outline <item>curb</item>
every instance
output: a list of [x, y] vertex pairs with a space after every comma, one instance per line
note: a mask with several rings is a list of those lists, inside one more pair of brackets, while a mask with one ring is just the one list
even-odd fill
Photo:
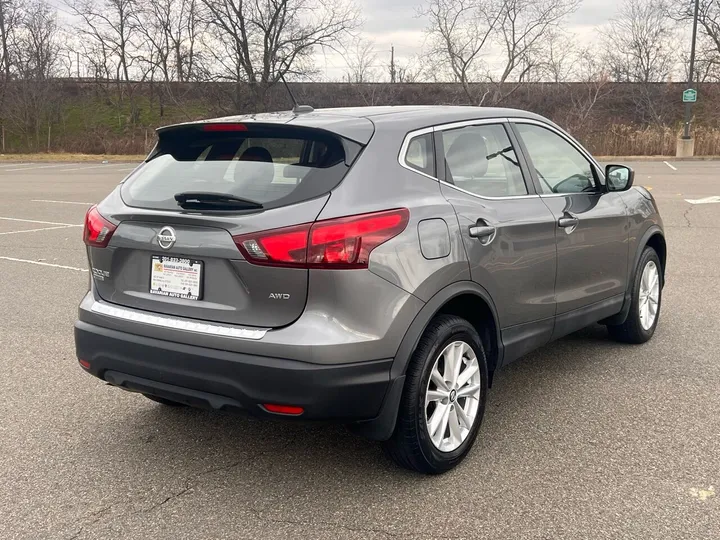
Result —
[[720, 156], [700, 156], [686, 157], [664, 156], [594, 156], [597, 161], [605, 162], [618, 161], [626, 161], [630, 162], [634, 161], [647, 162], [661, 162], [668, 161], [672, 162], [689, 161], [720, 161]]

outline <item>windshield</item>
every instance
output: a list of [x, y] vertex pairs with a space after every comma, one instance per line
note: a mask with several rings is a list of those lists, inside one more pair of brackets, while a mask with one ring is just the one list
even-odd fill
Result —
[[130, 206], [168, 210], [180, 210], [175, 195], [187, 192], [199, 192], [237, 197], [260, 203], [266, 208], [290, 204], [326, 193], [340, 182], [347, 171], [343, 144], [337, 138], [307, 130], [265, 129], [260, 133], [205, 133], [195, 128], [173, 133], [165, 140], [161, 137], [157, 150], [141, 168], [124, 183], [121, 192], [123, 199]]

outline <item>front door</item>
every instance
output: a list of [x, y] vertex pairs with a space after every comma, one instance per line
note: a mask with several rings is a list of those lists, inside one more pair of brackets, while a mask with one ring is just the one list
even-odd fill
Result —
[[476, 124], [453, 128], [436, 128], [436, 141], [442, 193], [455, 208], [469, 261], [472, 279], [486, 289], [494, 301], [500, 324], [507, 362], [549, 341], [552, 333], [555, 310], [554, 293], [556, 269], [555, 218], [533, 189], [531, 181], [519, 160], [508, 131], [508, 125], [496, 120], [492, 124], [482, 120]]
[[626, 207], [619, 193], [605, 192], [599, 171], [580, 149], [558, 131], [537, 124], [518, 121], [514, 126], [525, 152], [536, 186], [542, 200], [552, 212], [556, 221], [558, 262], [555, 291], [558, 317], [578, 309], [614, 309], [608, 303], [621, 301], [628, 280], [628, 242], [629, 222]]

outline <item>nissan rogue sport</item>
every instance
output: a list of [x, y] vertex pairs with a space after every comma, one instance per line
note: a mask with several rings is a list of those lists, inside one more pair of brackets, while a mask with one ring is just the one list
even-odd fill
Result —
[[656, 203], [647, 189], [633, 185], [634, 171], [622, 165], [601, 166], [572, 137], [543, 117], [519, 110], [468, 107], [418, 106], [308, 110], [223, 118], [160, 128], [155, 149], [107, 198], [87, 212], [84, 234], [91, 274], [90, 291], [82, 301], [75, 330], [77, 356], [83, 369], [109, 383], [164, 404], [244, 411], [263, 417], [340, 421], [371, 439], [383, 441], [388, 454], [401, 466], [426, 473], [444, 472], [462, 461], [477, 436], [494, 372], [526, 353], [595, 322], [607, 325], [610, 336], [630, 344], [650, 340], [658, 323], [667, 247]]

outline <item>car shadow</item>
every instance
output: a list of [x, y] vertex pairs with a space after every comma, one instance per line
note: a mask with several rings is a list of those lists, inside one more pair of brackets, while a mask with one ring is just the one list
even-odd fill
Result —
[[[153, 403], [140, 396], [122, 396], [122, 400], [140, 399], [124, 414], [108, 419], [104, 427], [112, 430], [116, 436], [103, 441], [102, 450], [114, 456], [132, 452], [134, 462], [175, 472], [189, 480], [223, 468], [242, 470], [245, 475], [261, 481], [271, 474], [275, 480], [286, 486], [307, 486], [317, 482], [352, 482], [367, 483], [424, 482], [427, 478], [397, 468], [383, 453], [381, 445], [351, 433], [344, 426], [335, 424], [261, 420], [242, 414], [169, 407]], [[609, 340], [605, 328], [597, 326], [580, 331], [530, 354], [499, 371], [488, 397], [485, 418], [478, 440], [466, 463], [477, 460], [476, 465], [497, 459], [511, 445], [507, 438], [517, 437], [525, 422], [530, 421], [539, 403], [546, 402], [549, 394], [557, 394], [559, 385], [567, 385], [568, 374], [585, 376], [603, 362], [606, 350], [619, 346]], [[147, 474], [156, 474], [152, 468]]]

